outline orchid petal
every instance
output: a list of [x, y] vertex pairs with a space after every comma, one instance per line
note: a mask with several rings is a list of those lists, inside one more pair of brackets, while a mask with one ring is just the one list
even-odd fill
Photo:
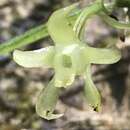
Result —
[[52, 47], [48, 47], [41, 49], [33, 51], [23, 51], [15, 50], [13, 54], [13, 58], [15, 62], [22, 66], [27, 67], [44, 67], [42, 66], [49, 67], [53, 67], [53, 59], [55, 51], [54, 52], [54, 47], [50, 46]]
[[84, 76], [85, 82], [85, 89], [84, 87], [85, 95], [86, 99], [89, 105], [96, 111], [100, 111], [101, 103], [101, 98], [99, 93], [92, 80], [91, 75], [90, 69], [90, 65], [88, 65], [87, 68], [86, 72]]
[[52, 82], [51, 80], [47, 87], [42, 90], [37, 100], [36, 105], [36, 111], [40, 117], [41, 115], [41, 117], [46, 119], [48, 120], [55, 119], [60, 117], [64, 115], [62, 114], [53, 114], [57, 101], [59, 96], [60, 88], [54, 86], [54, 79], [52, 79]]
[[88, 59], [90, 63], [99, 64], [110, 64], [115, 63], [120, 60], [121, 56], [121, 54], [119, 50], [115, 48], [106, 49], [102, 49], [98, 48], [87, 47], [87, 48], [85, 52], [86, 59]]

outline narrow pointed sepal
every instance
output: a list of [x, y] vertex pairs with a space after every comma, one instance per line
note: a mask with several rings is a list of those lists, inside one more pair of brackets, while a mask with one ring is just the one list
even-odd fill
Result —
[[54, 79], [52, 79], [46, 88], [42, 90], [39, 96], [38, 97], [36, 104], [36, 111], [39, 116], [45, 119], [50, 120], [58, 118], [64, 115], [62, 114], [53, 114], [53, 113], [55, 109], [56, 104], [59, 96], [60, 88], [54, 86]]
[[86, 72], [84, 76], [85, 82], [85, 86], [84, 90], [85, 96], [86, 99], [88, 104], [93, 108], [93, 110], [98, 112], [99, 110], [100, 112], [101, 106], [101, 97], [97, 89], [92, 80], [91, 75], [90, 69], [90, 65], [88, 65]]
[[55, 51], [53, 46], [49, 46], [51, 47], [47, 47], [42, 49], [31, 51], [25, 51], [15, 50], [13, 54], [13, 58], [16, 63], [24, 67], [52, 67], [53, 65], [53, 59], [55, 52]]

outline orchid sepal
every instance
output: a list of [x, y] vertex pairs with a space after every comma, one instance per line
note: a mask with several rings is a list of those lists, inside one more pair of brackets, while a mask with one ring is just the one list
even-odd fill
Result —
[[30, 68], [35, 67], [39, 67], [52, 68], [53, 66], [53, 59], [55, 52], [54, 48], [53, 46], [49, 46], [49, 47], [44, 48], [32, 51], [25, 51], [15, 50], [13, 53], [13, 58], [16, 63], [24, 67]]

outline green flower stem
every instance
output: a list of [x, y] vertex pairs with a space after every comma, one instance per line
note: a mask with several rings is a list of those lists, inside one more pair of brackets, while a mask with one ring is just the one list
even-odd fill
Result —
[[103, 0], [100, 0], [100, 3], [99, 0], [96, 1], [96, 2], [83, 9], [82, 10], [80, 14], [79, 13], [79, 17], [76, 18], [74, 24], [73, 29], [75, 33], [78, 38], [82, 39], [81, 36], [82, 36], [83, 28], [85, 24], [87, 19], [88, 19], [94, 15], [97, 15], [101, 12], [106, 12], [106, 9], [108, 9], [112, 10], [113, 5], [115, 4], [111, 3], [113, 4], [106, 4], [106, 7], [104, 7], [104, 5]]
[[88, 7], [83, 10], [78, 18], [75, 23], [74, 27], [73, 28], [74, 32], [76, 32], [76, 36], [79, 37], [80, 37], [81, 32], [86, 20], [87, 19], [93, 15], [96, 14], [102, 10], [102, 8], [101, 4], [100, 4], [96, 2], [97, 3], [95, 3]]
[[108, 24], [114, 28], [119, 29], [130, 29], [130, 23], [127, 23], [119, 22], [113, 18], [112, 18], [106, 14], [105, 13], [101, 13], [100, 15], [103, 20]]
[[42, 25], [41, 25], [32, 29], [28, 31], [23, 34], [21, 34], [21, 35], [14, 38], [13, 39], [1, 44], [0, 47], [0, 55], [5, 55], [10, 52], [17, 48], [19, 48], [26, 45], [30, 44], [36, 41], [46, 37], [49, 36], [47, 29], [46, 24]]
[[97, 0], [98, 3], [101, 4], [102, 7], [104, 12], [108, 14], [112, 14], [111, 13], [116, 4], [116, 0], [112, 0], [112, 3], [110, 9], [106, 8], [106, 6], [104, 2], [106, 0]]

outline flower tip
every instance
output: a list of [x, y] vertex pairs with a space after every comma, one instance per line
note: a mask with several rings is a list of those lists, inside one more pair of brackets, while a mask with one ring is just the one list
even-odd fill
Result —
[[27, 58], [26, 52], [18, 50], [15, 50], [13, 53], [13, 60], [19, 65], [25, 67], [30, 67], [30, 64], [31, 64], [32, 67], [32, 63], [31, 63], [32, 62], [28, 63], [29, 61], [28, 56]]
[[101, 110], [101, 106], [99, 105], [95, 106], [97, 107], [93, 107], [93, 111], [98, 112], [102, 111]]
[[46, 111], [40, 111], [37, 107], [36, 105], [36, 113], [42, 118], [47, 119], [45, 120], [50, 120], [57, 119], [63, 116], [65, 114], [54, 114], [50, 111], [44, 110]]
[[65, 114], [52, 114], [49, 116], [44, 117], [44, 119], [51, 120], [57, 119], [63, 116]]

